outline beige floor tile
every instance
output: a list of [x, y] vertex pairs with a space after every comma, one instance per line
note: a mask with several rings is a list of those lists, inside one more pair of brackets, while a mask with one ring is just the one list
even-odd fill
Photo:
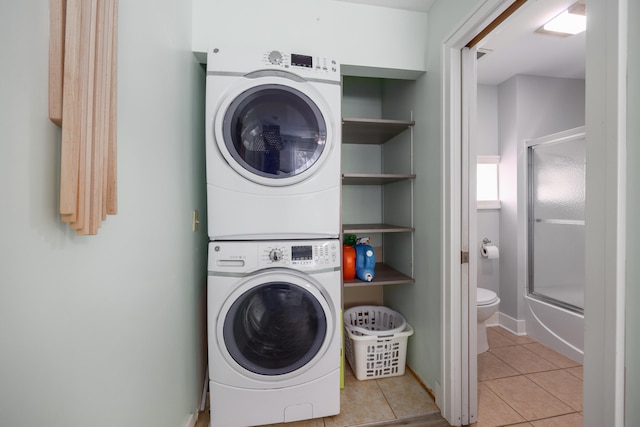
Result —
[[209, 427], [210, 419], [210, 413], [208, 410], [205, 412], [203, 412], [199, 414], [198, 419], [196, 425], [196, 427]]
[[537, 342], [528, 336], [524, 335], [517, 335], [506, 329], [502, 327], [499, 326], [490, 328], [511, 340], [517, 344], [525, 344], [532, 343]]
[[506, 377], [510, 376], [519, 375], [520, 373], [488, 351], [477, 355], [478, 375], [478, 380], [481, 381]]
[[526, 420], [529, 421], [572, 413], [573, 409], [524, 376], [516, 376], [507, 378], [485, 381], [484, 384], [500, 398]]
[[583, 365], [575, 367], [565, 369], [565, 371], [566, 371], [580, 379], [583, 380]]
[[534, 427], [583, 427], [583, 419], [582, 415], [577, 413], [570, 414], [541, 420], [531, 422]]
[[408, 371], [402, 376], [398, 376], [375, 380], [378, 384], [397, 419], [406, 418], [438, 413], [439, 409], [435, 404], [431, 397], [418, 381]]
[[491, 327], [487, 329], [487, 336], [490, 349], [491, 348], [512, 345], [516, 345], [517, 343], [511, 339], [495, 330], [498, 327]]
[[563, 370], [536, 373], [527, 375], [528, 378], [568, 405], [576, 411], [583, 411], [583, 381]]
[[524, 418], [482, 383], [478, 387], [478, 421], [474, 425], [477, 427], [494, 427], [517, 423], [524, 421]]
[[558, 367], [521, 346], [508, 346], [506, 347], [500, 347], [489, 350], [492, 354], [518, 371], [523, 374], [559, 369]]
[[578, 366], [581, 364], [540, 343], [531, 343], [523, 345], [523, 347], [532, 352], [542, 357], [548, 361], [561, 368], [566, 368]]
[[324, 418], [325, 427], [343, 427], [376, 422], [393, 420], [395, 417], [391, 408], [387, 402], [382, 391], [375, 380], [360, 381], [355, 378], [355, 376], [345, 376], [345, 387], [341, 392], [341, 412], [339, 415]]
[[355, 375], [349, 363], [346, 359], [344, 360], [345, 366], [344, 370], [345, 374], [345, 377], [349, 375], [353, 376]]

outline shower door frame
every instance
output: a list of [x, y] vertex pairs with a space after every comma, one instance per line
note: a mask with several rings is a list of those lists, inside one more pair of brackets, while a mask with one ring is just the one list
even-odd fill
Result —
[[[582, 315], [584, 315], [584, 307], [578, 307], [564, 301], [545, 295], [536, 293], [534, 287], [534, 244], [533, 233], [534, 224], [536, 220], [533, 216], [533, 206], [534, 202], [533, 197], [533, 169], [531, 152], [533, 147], [566, 142], [576, 140], [581, 138], [586, 140], [586, 130], [585, 126], [575, 128], [534, 139], [526, 140], [527, 158], [527, 181], [526, 185], [527, 197], [527, 235], [526, 239], [527, 255], [527, 283], [526, 285], [527, 297], [535, 299], [566, 310]], [[585, 221], [583, 220], [581, 225], [585, 227]], [[586, 290], [583, 285], [583, 295]], [[585, 157], [586, 155], [586, 145], [585, 147]]]

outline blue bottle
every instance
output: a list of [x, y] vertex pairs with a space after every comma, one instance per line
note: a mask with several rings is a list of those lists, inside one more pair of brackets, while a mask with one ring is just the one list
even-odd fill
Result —
[[360, 280], [369, 282], [373, 280], [374, 276], [374, 270], [376, 261], [375, 256], [373, 249], [370, 245], [355, 245], [356, 253], [356, 275]]

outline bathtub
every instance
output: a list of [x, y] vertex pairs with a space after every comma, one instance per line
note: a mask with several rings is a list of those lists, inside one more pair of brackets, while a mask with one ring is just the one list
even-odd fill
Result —
[[527, 335], [539, 342], [582, 364], [584, 357], [584, 315], [556, 306], [529, 296], [525, 296], [525, 304], [526, 308], [525, 315], [525, 326]]

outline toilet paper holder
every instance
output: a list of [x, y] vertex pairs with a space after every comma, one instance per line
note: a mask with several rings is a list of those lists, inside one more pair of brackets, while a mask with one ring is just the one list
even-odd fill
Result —
[[483, 242], [481, 248], [481, 254], [483, 258], [494, 259], [499, 258], [499, 251], [497, 246], [491, 245], [490, 246], [491, 242], [488, 238], [484, 238], [482, 242]]

